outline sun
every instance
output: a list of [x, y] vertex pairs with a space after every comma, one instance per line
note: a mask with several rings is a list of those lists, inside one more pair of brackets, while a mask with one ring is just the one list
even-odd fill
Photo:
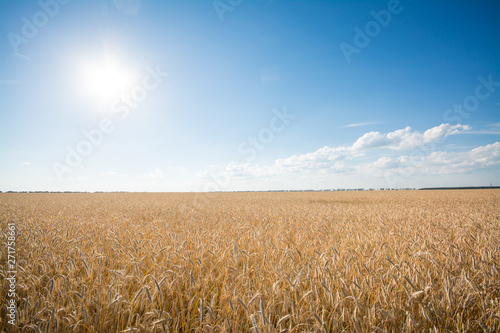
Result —
[[99, 61], [87, 62], [81, 67], [81, 82], [86, 95], [91, 98], [96, 99], [97, 102], [103, 102], [107, 103], [119, 97], [121, 94], [126, 93], [133, 83], [133, 72], [125, 66], [116, 58], [108, 56]]

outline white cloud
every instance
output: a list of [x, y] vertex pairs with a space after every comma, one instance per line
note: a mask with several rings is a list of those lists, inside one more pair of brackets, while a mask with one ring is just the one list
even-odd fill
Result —
[[153, 179], [162, 178], [164, 177], [164, 175], [162, 171], [156, 168], [153, 172], [146, 174], [145, 174], [138, 176], [141, 178], [149, 178]]
[[441, 139], [450, 135], [458, 134], [471, 128], [466, 125], [457, 125], [444, 124], [432, 128], [422, 133], [416, 131], [412, 131], [410, 127], [387, 133], [371, 132], [365, 134], [356, 140], [352, 146], [346, 147], [342, 146], [338, 147], [330, 147], [326, 146], [314, 152], [300, 155], [296, 155], [283, 159], [279, 159], [275, 161], [274, 167], [280, 169], [298, 170], [311, 169], [329, 169], [333, 171], [341, 171], [344, 166], [343, 160], [350, 160], [372, 149], [381, 148], [388, 148], [394, 150], [410, 150], [425, 144], [439, 141]]
[[[500, 143], [498, 142], [461, 152], [432, 151], [435, 143], [444, 138], [469, 131], [470, 127], [466, 125], [457, 125], [443, 124], [427, 130], [423, 133], [412, 131], [410, 127], [387, 133], [369, 132], [358, 138], [352, 146], [330, 147], [326, 146], [310, 153], [291, 156], [287, 158], [277, 159], [271, 165], [263, 165], [244, 163], [230, 163], [222, 167], [213, 166], [197, 175], [205, 180], [221, 179], [221, 175], [228, 175], [232, 181], [241, 181], [255, 179], [272, 179], [283, 178], [320, 177], [324, 175], [361, 175], [369, 177], [387, 177], [388, 172], [397, 173], [406, 177], [416, 174], [436, 174], [463, 173], [500, 164]], [[384, 148], [394, 151], [381, 150], [383, 155], [366, 154], [369, 150]], [[393, 156], [397, 151], [406, 151], [404, 154]]]
[[31, 162], [23, 162], [20, 164], [25, 165], [31, 165]]
[[105, 172], [100, 174], [100, 175], [105, 176], [113, 176], [117, 174], [115, 171], [107, 171]]
[[467, 172], [477, 168], [489, 167], [500, 164], [500, 142], [496, 142], [485, 146], [480, 146], [469, 151], [456, 153], [440, 152], [433, 152], [425, 159], [429, 161], [430, 167], [435, 167], [438, 173]]
[[392, 184], [402, 184], [408, 181], [411, 177], [418, 176], [461, 174], [465, 174], [481, 170], [488, 168], [500, 166], [500, 142], [496, 142], [485, 146], [480, 146], [464, 152], [456, 152], [436, 151], [429, 154], [425, 154], [421, 151], [417, 151], [411, 155], [404, 155], [397, 157], [380, 157], [375, 162], [366, 164], [359, 167], [358, 172], [361, 175], [373, 177], [382, 177]]
[[431, 143], [436, 143], [441, 139], [451, 135], [460, 134], [471, 129], [469, 125], [458, 125], [442, 124], [427, 130], [423, 134], [412, 130], [409, 126], [404, 129], [397, 130], [389, 133], [371, 132], [365, 134], [354, 143], [351, 148], [356, 151], [361, 151], [378, 148], [387, 148], [395, 150], [409, 150], [419, 146]]

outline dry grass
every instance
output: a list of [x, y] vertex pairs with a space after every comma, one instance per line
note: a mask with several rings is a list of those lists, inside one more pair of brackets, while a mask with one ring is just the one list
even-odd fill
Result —
[[[347, 192], [295, 193], [217, 193], [201, 199], [195, 194], [0, 194], [1, 228], [5, 231], [8, 221], [16, 221], [18, 230], [18, 331], [27, 332], [372, 332], [500, 332], [500, 191], [496, 190], [464, 191]], [[5, 314], [7, 282], [3, 281], [0, 330], [9, 332]], [[2, 233], [2, 281], [5, 275], [6, 240]]]

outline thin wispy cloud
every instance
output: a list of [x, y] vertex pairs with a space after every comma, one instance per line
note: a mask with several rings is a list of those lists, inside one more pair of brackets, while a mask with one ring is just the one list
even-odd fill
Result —
[[379, 122], [363, 122], [361, 123], [354, 123], [345, 125], [340, 127], [341, 128], [345, 128], [358, 127], [372, 125], [381, 123]]
[[162, 171], [158, 169], [155, 169], [155, 170], [149, 173], [140, 175], [139, 177], [141, 178], [145, 178], [154, 179], [164, 178], [164, 175]]
[[86, 176], [80, 176], [76, 177], [68, 177], [67, 179], [70, 181], [87, 181], [91, 179], [90, 177]]
[[20, 58], [24, 60], [30, 61], [32, 60], [29, 56], [17, 53], [12, 54], [16, 57]]
[[469, 134], [489, 135], [500, 135], [500, 123], [491, 123], [493, 124], [488, 124], [486, 128], [479, 129], [466, 132]]
[[267, 82], [278, 81], [280, 78], [280, 74], [277, 68], [273, 67], [269, 68], [266, 68], [262, 70], [261, 69], [260, 76], [262, 82]]
[[500, 135], [500, 130], [486, 129], [481, 129], [483, 130], [478, 130], [467, 132], [467, 134], [471, 134], [488, 135]]
[[6, 80], [0, 79], [0, 84], [11, 85], [18, 85], [22, 83], [22, 81], [18, 80]]
[[106, 171], [106, 172], [99, 174], [102, 176], [114, 176], [118, 174], [114, 171]]

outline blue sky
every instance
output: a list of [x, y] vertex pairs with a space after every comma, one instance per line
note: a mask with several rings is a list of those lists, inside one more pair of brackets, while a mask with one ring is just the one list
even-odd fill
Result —
[[0, 19], [0, 190], [145, 191], [177, 191], [301, 189], [500, 185], [500, 22], [500, 4], [496, 1], [256, 1], [244, 0], [196, 1], [66, 1], [46, 0], [37, 1], [3, 1]]

